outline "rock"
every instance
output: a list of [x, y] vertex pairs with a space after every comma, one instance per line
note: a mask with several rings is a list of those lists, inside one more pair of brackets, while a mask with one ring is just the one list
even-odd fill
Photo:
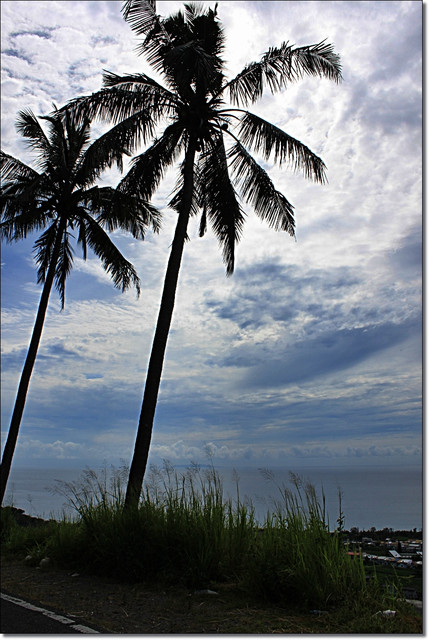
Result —
[[41, 569], [46, 569], [50, 567], [51, 565], [51, 559], [47, 557], [46, 557], [41, 560], [39, 565]]
[[315, 610], [310, 610], [310, 613], [314, 615], [324, 615], [328, 613], [328, 611], [327, 610], [323, 610], [313, 609]]
[[383, 610], [385, 611], [380, 611], [376, 612], [375, 616], [381, 615], [384, 617], [390, 618], [395, 616], [396, 615], [396, 611], [392, 610]]
[[31, 564], [33, 560], [33, 557], [31, 555], [27, 555], [24, 560], [25, 564]]
[[413, 599], [406, 599], [405, 601], [411, 605], [416, 609], [421, 611], [422, 609], [422, 601]]

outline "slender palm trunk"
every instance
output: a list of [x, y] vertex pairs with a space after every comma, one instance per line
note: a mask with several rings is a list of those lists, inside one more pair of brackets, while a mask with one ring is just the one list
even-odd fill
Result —
[[35, 322], [26, 358], [22, 372], [8, 434], [2, 457], [0, 472], [0, 486], [1, 494], [0, 505], [3, 501], [19, 431], [26, 400], [29, 385], [35, 362], [42, 333], [50, 295], [55, 275], [56, 268], [61, 248], [62, 238], [66, 222], [65, 219], [60, 226], [56, 239], [40, 300]]
[[137, 507], [140, 496], [149, 453], [153, 425], [166, 347], [174, 308], [176, 291], [193, 196], [194, 178], [193, 168], [195, 153], [195, 143], [190, 141], [186, 154], [184, 172], [183, 196], [165, 277], [163, 291], [147, 374], [144, 394], [133, 456], [130, 471], [125, 501], [125, 508], [132, 508]]

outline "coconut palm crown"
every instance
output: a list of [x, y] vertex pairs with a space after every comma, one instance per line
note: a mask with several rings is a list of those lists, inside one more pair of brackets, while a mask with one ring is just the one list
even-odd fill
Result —
[[34, 243], [34, 255], [37, 266], [37, 280], [43, 287], [32, 335], [18, 390], [1, 464], [1, 501], [4, 496], [30, 381], [42, 332], [51, 289], [54, 283], [59, 293], [64, 308], [66, 280], [73, 264], [73, 248], [71, 240], [74, 236], [82, 249], [85, 260], [89, 248], [99, 257], [105, 270], [111, 277], [115, 286], [124, 291], [133, 285], [140, 293], [140, 281], [132, 264], [126, 260], [107, 233], [118, 228], [128, 231], [136, 238], [143, 238], [149, 224], [156, 231], [159, 226], [158, 212], [137, 194], [131, 196], [111, 187], [93, 186], [103, 171], [115, 163], [121, 167], [123, 154], [129, 152], [126, 146], [111, 145], [111, 138], [104, 136], [90, 142], [90, 127], [87, 119], [79, 124], [68, 115], [64, 119], [56, 109], [52, 115], [41, 117], [47, 124], [47, 133], [31, 110], [24, 110], [19, 113], [16, 123], [17, 129], [37, 155], [36, 169], [1, 151], [0, 156], [0, 171], [2, 182], [0, 193], [1, 216], [0, 227], [0, 238], [8, 242], [18, 241], [36, 232], [43, 231]]
[[253, 157], [254, 152], [281, 165], [286, 164], [318, 183], [325, 183], [325, 166], [322, 160], [303, 144], [279, 128], [248, 110], [267, 89], [274, 94], [282, 91], [291, 83], [306, 75], [325, 77], [338, 82], [342, 78], [340, 61], [332, 46], [324, 41], [312, 46], [296, 47], [286, 42], [267, 51], [258, 62], [249, 63], [234, 79], [225, 78], [223, 57], [224, 33], [217, 16], [217, 3], [213, 9], [185, 3], [184, 10], [165, 18], [156, 14], [156, 3], [152, 0], [126, 0], [122, 8], [124, 18], [141, 40], [138, 50], [157, 73], [159, 81], [143, 73], [124, 75], [104, 72], [104, 88], [90, 96], [77, 98], [67, 105], [76, 118], [99, 118], [111, 121], [118, 140], [146, 145], [145, 150], [134, 158], [131, 168], [119, 185], [119, 190], [148, 200], [153, 196], [167, 168], [177, 162], [179, 167], [176, 189], [168, 204], [178, 215], [148, 372], [126, 500], [128, 505], [138, 501], [147, 460], [164, 355], [173, 309], [179, 269], [190, 216], [200, 215], [200, 236], [211, 227], [221, 246], [227, 274], [233, 274], [235, 246], [242, 234], [245, 217], [241, 202], [245, 202], [273, 229], [295, 235], [294, 209], [285, 196], [276, 189], [268, 174]]

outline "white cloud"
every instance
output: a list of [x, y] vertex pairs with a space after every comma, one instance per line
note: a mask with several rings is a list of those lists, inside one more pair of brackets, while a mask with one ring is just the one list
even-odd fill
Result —
[[80, 459], [85, 450], [85, 446], [80, 443], [70, 442], [65, 442], [60, 440], [56, 440], [53, 442], [43, 442], [36, 440], [32, 440], [24, 438], [20, 444], [22, 451], [21, 455], [30, 457], [35, 459], [40, 458], [52, 458], [60, 460], [69, 459]]

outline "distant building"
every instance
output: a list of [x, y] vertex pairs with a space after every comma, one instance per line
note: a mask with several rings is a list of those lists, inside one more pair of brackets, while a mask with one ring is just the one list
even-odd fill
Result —
[[416, 553], [419, 551], [421, 551], [422, 545], [417, 542], [410, 542], [406, 544], [405, 551], [408, 553]]

